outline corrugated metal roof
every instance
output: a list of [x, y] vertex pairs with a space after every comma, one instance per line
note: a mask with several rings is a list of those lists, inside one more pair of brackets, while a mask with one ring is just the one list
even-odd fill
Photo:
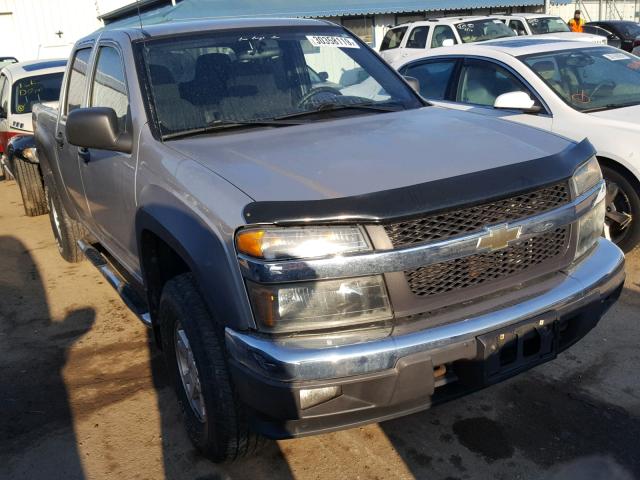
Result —
[[[378, 0], [312, 0], [183, 0], [175, 6], [143, 13], [142, 18], [143, 24], [153, 24], [181, 20], [211, 18], [270, 17], [325, 17], [427, 11], [498, 7], [543, 5], [545, 0]], [[130, 25], [139, 20], [135, 19], [126, 19], [114, 22], [108, 26]]]

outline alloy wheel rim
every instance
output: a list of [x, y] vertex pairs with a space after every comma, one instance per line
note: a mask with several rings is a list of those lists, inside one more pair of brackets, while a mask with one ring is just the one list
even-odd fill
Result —
[[203, 397], [200, 379], [194, 356], [188, 339], [184, 330], [178, 321], [175, 331], [175, 347], [177, 364], [182, 383], [183, 388], [190, 405], [191, 409], [200, 422], [206, 421], [206, 410]]
[[618, 243], [624, 239], [630, 230], [630, 227], [633, 221], [633, 217], [631, 213], [631, 203], [625, 192], [614, 182], [610, 180], [606, 180], [606, 187], [607, 191], [606, 198], [605, 230], [609, 239], [616, 243]]

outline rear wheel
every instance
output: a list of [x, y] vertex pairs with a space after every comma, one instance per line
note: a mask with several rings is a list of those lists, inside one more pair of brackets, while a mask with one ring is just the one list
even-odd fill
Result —
[[241, 457], [253, 452], [261, 437], [249, 430], [245, 408], [239, 400], [233, 386], [228, 368], [224, 343], [224, 330], [210, 315], [191, 274], [182, 274], [168, 281], [162, 292], [158, 314], [160, 324], [163, 350], [169, 373], [179, 401], [187, 431], [192, 442], [205, 456], [217, 463]]
[[631, 182], [622, 174], [616, 170], [603, 165], [602, 170], [607, 185], [605, 230], [606, 236], [619, 246], [624, 252], [630, 252], [640, 240], [640, 200], [639, 193]]
[[54, 186], [48, 185], [45, 181], [45, 193], [49, 210], [49, 214], [52, 230], [61, 256], [67, 261], [71, 263], [76, 263], [84, 259], [83, 254], [76, 242], [82, 239], [87, 235], [86, 229], [78, 222], [69, 217], [65, 210]]
[[14, 162], [16, 181], [19, 187], [23, 201], [24, 210], [27, 216], [37, 216], [46, 214], [48, 211], [47, 200], [45, 194], [44, 187], [39, 165], [16, 157]]

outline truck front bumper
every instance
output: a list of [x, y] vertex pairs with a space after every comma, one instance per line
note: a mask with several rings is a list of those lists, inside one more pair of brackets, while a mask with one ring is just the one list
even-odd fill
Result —
[[[624, 281], [624, 254], [609, 241], [601, 239], [589, 256], [564, 273], [561, 281], [542, 294], [503, 308], [456, 322], [402, 335], [391, 335], [374, 341], [324, 348], [301, 348], [249, 333], [226, 329], [226, 345], [231, 357], [232, 376], [241, 399], [251, 410], [254, 429], [272, 438], [288, 438], [340, 429], [401, 416], [428, 408], [432, 405], [500, 381], [551, 359], [587, 334], [620, 294]], [[335, 387], [336, 396], [320, 404], [302, 409], [300, 401], [301, 390]]]

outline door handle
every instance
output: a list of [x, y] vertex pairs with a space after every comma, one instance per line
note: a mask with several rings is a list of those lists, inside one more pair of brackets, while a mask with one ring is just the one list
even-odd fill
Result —
[[57, 144], [59, 148], [62, 148], [64, 145], [64, 137], [62, 133], [60, 132], [58, 132], [55, 137], [56, 144]]
[[85, 164], [89, 163], [91, 155], [89, 149], [83, 147], [79, 147], [81, 148], [78, 148], [78, 156], [84, 160]]

